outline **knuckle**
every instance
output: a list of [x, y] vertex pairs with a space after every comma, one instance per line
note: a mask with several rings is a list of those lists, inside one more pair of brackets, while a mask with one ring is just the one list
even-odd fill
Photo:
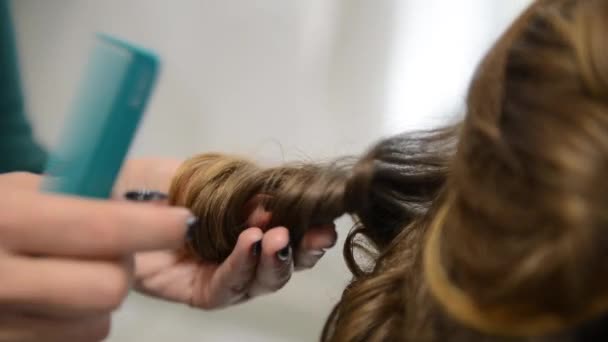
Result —
[[238, 283], [240, 284], [236, 284], [229, 287], [230, 290], [233, 295], [240, 295], [244, 293], [245, 293], [249, 286], [247, 285], [249, 284], [242, 283]]
[[189, 302], [188, 305], [193, 308], [200, 309], [207, 311], [219, 310], [224, 306], [219, 302], [217, 298], [209, 297], [208, 295], [203, 297], [199, 296], [193, 296]]
[[[240, 278], [251, 278], [251, 276], [255, 273], [256, 269], [256, 263], [250, 260], [246, 260], [248, 261], [242, 262], [238, 265], [236, 261], [231, 265], [236, 274], [240, 274], [241, 276]], [[240, 284], [246, 280], [240, 279], [238, 281]]]
[[218, 304], [217, 304], [205, 302], [203, 303], [199, 303], [195, 304], [191, 303], [190, 306], [190, 307], [207, 311], [219, 310], [223, 307]]

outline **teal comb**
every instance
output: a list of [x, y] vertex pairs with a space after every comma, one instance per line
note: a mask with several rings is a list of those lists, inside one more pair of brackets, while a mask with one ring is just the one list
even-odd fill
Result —
[[43, 184], [43, 191], [93, 198], [109, 198], [116, 178], [133, 139], [157, 78], [159, 62], [154, 53], [134, 46], [126, 42], [104, 35], [98, 35], [94, 46], [70, 115], [62, 133], [57, 149], [50, 155]]

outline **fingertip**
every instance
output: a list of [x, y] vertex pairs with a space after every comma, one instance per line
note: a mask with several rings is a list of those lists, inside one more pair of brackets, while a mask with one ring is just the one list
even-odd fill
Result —
[[243, 244], [241, 245], [249, 246], [263, 239], [264, 235], [263, 231], [260, 228], [256, 227], [252, 227], [247, 229], [246, 229], [242, 232], [240, 234], [238, 238], [237, 245]]
[[321, 235], [323, 237], [319, 239], [319, 247], [327, 249], [330, 248], [334, 247], [338, 239], [338, 234], [336, 230], [334, 229], [330, 229], [332, 230], [328, 230], [324, 231]]
[[336, 243], [338, 238], [338, 234], [335, 228], [335, 225], [325, 225], [311, 228], [305, 235], [304, 239], [300, 247], [307, 250], [323, 250], [328, 249], [334, 247]]
[[267, 231], [264, 235], [262, 246], [265, 255], [273, 255], [275, 254], [289, 245], [289, 230], [284, 227], [276, 227]]
[[[175, 238], [178, 239], [175, 243], [183, 244], [185, 238], [187, 240], [194, 231], [199, 228], [199, 219], [189, 210], [185, 208], [179, 207], [170, 207], [167, 209], [171, 210], [170, 216], [172, 215], [175, 221], [174, 226], [176, 227], [176, 231]], [[156, 208], [160, 208], [157, 205]], [[151, 204], [150, 206], [155, 207]]]

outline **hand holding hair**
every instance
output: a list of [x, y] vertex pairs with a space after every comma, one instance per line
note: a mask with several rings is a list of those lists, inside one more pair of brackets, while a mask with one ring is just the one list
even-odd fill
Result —
[[[269, 225], [271, 214], [258, 205], [265, 197], [256, 196], [239, 210], [239, 216], [244, 218], [242, 230], [237, 233], [236, 239], [224, 259], [220, 261], [208, 260], [188, 253], [183, 242], [179, 247], [174, 249], [137, 253], [135, 257], [135, 288], [141, 292], [154, 297], [183, 303], [203, 309], [216, 309], [243, 302], [252, 298], [277, 291], [287, 283], [293, 271], [311, 268], [321, 259], [326, 249], [333, 247], [337, 238], [334, 224], [322, 224], [308, 228], [298, 245], [290, 244], [288, 229], [283, 227]], [[145, 205], [167, 205], [170, 185], [182, 163], [178, 160], [156, 159], [129, 160], [125, 165], [114, 191], [114, 198], [120, 200], [140, 200]], [[189, 234], [192, 238], [197, 232], [191, 229]], [[263, 232], [259, 227], [265, 227]]]

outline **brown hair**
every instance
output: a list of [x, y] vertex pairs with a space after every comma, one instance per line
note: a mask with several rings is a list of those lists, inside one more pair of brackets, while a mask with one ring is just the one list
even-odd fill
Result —
[[[603, 319], [608, 310], [608, 213], [608, 182], [603, 181], [608, 171], [608, 40], [608, 0], [539, 0], [534, 2], [498, 41], [478, 69], [468, 94], [466, 115], [461, 124], [435, 131], [405, 134], [381, 141], [353, 165], [344, 162], [327, 165], [295, 165], [264, 169], [244, 159], [218, 155], [201, 155], [183, 164], [171, 187], [171, 203], [190, 206], [199, 216], [202, 224], [191, 246], [197, 256], [212, 260], [223, 260], [232, 249], [244, 224], [243, 208], [257, 194], [267, 194], [266, 208], [273, 213], [272, 225], [279, 224], [289, 227], [295, 245], [308, 226], [350, 213], [357, 224], [349, 235], [343, 252], [354, 277], [327, 321], [322, 341], [575, 341], [607, 338]], [[357, 266], [354, 254], [362, 247], [356, 236], [365, 237], [377, 253], [372, 269]]]

